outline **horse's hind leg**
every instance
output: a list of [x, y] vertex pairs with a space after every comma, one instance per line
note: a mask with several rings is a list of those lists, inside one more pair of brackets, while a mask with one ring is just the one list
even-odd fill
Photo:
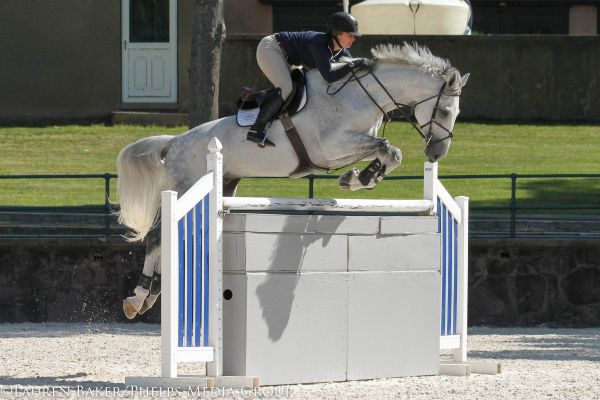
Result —
[[146, 238], [146, 253], [143, 271], [138, 282], [138, 284], [134, 290], [134, 296], [128, 297], [123, 301], [123, 309], [125, 314], [128, 319], [132, 319], [138, 314], [142, 314], [150, 308], [154, 304], [160, 293], [160, 222], [149, 232]]
[[[161, 290], [161, 275], [160, 252], [161, 239], [160, 234], [161, 230], [159, 222], [148, 234], [146, 238], [146, 254], [143, 271], [140, 277], [138, 284], [134, 290], [134, 296], [127, 297], [123, 303], [123, 310], [128, 319], [133, 319], [138, 314], [142, 315], [154, 305], [160, 294]], [[234, 196], [237, 186], [241, 179], [237, 178], [224, 180], [223, 189], [224, 196]]]

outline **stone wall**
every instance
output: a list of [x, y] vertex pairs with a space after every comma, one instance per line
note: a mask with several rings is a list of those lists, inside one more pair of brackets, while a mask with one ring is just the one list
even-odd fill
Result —
[[470, 324], [478, 325], [483, 324], [505, 326], [527, 326], [545, 324], [552, 326], [600, 326], [600, 240], [582, 239], [471, 239], [470, 244], [469, 287], [469, 318]]
[[[39, 322], [120, 321], [125, 320], [120, 309], [122, 299], [135, 285], [144, 260], [144, 246], [132, 245], [119, 239], [109, 242], [97, 239], [69, 239], [0, 239], [0, 322], [21, 322], [26, 321]], [[160, 316], [159, 312], [143, 319], [158, 321]]]
[[[524, 326], [544, 324], [551, 326], [600, 326], [600, 240], [576, 239], [470, 239], [469, 325]], [[135, 285], [142, 267], [144, 254], [144, 246], [129, 244], [117, 239], [108, 241], [87, 239], [0, 239], [0, 322], [45, 321], [124, 321], [121, 309], [121, 301]], [[157, 322], [160, 318], [159, 307], [155, 308], [139, 320]]]

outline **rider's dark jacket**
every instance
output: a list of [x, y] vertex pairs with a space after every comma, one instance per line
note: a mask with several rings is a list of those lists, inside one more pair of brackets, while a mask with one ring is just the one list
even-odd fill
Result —
[[351, 72], [351, 67], [346, 64], [339, 66], [333, 69], [331, 64], [337, 61], [342, 57], [351, 57], [350, 52], [346, 49], [342, 49], [334, 53], [332, 49], [332, 37], [324, 33], [309, 31], [302, 32], [280, 32], [274, 35], [276, 39], [285, 52], [289, 64], [311, 68], [317, 68], [325, 80], [330, 83], [338, 80]]

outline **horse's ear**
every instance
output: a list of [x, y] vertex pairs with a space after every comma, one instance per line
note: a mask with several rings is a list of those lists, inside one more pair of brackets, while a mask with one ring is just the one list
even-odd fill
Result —
[[470, 74], [471, 73], [466, 73], [462, 78], [461, 76], [460, 86], [461, 88], [465, 86], [469, 78]]
[[461, 87], [459, 85], [461, 81], [460, 73], [456, 70], [452, 69], [447, 79], [447, 87], [452, 88], [457, 88]]

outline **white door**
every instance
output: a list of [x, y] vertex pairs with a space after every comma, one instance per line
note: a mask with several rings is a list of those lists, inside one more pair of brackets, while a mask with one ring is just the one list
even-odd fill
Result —
[[124, 103], [173, 103], [177, 101], [177, 0], [122, 0], [122, 27], [123, 37], [122, 48], [123, 70], [122, 95]]

